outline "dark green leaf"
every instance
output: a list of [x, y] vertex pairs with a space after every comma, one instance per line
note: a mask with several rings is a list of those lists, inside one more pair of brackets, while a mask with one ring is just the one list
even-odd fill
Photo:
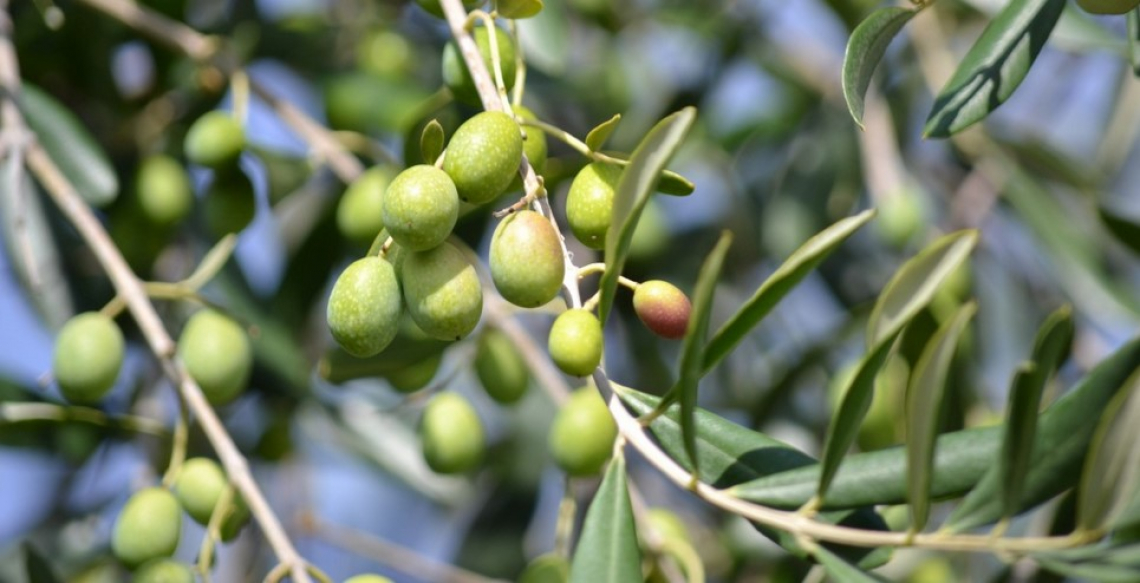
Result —
[[883, 339], [894, 336], [921, 310], [930, 302], [939, 288], [960, 265], [965, 262], [977, 243], [978, 233], [972, 229], [949, 234], [934, 242], [901, 266], [879, 296], [869, 318], [867, 336], [867, 347], [877, 347]]
[[868, 210], [854, 216], [842, 219], [809, 239], [788, 257], [780, 267], [765, 280], [749, 300], [721, 326], [705, 349], [703, 372], [707, 373], [729, 353], [774, 307], [784, 297], [845, 240], [874, 216], [874, 211]]
[[948, 373], [961, 336], [977, 308], [976, 303], [970, 302], [959, 308], [952, 318], [942, 325], [930, 340], [915, 365], [908, 388], [906, 403], [907, 435], [906, 441], [907, 459], [908, 498], [912, 518], [910, 528], [912, 532], [920, 532], [928, 522], [931, 497], [931, 483], [933, 478], [935, 449], [939, 418]]
[[1100, 206], [1098, 213], [1102, 221], [1112, 235], [1120, 242], [1134, 252], [1140, 254], [1140, 224], [1130, 219], [1105, 208]]
[[1065, 6], [1065, 0], [1011, 0], [986, 28], [959, 65], [955, 72], [937, 97], [924, 129], [924, 135], [928, 137], [947, 137], [981, 120], [1008, 99], [1026, 76], [1036, 57], [1043, 47]]
[[1134, 75], [1140, 78], [1140, 7], [1138, 7], [1127, 14], [1127, 33], [1129, 45], [1129, 53]]
[[850, 564], [822, 546], [818, 546], [813, 552], [813, 554], [833, 580], [839, 583], [872, 583], [881, 582], [885, 580]]
[[420, 137], [420, 144], [421, 154], [426, 164], [433, 164], [443, 152], [446, 139], [445, 131], [437, 119], [433, 119], [425, 125]]
[[877, 10], [871, 14], [856, 27], [848, 41], [844, 58], [842, 79], [844, 95], [850, 114], [861, 128], [864, 109], [864, 99], [875, 69], [893, 39], [910, 19], [917, 13], [916, 9], [897, 7], [886, 7]]
[[581, 536], [573, 557], [570, 579], [571, 583], [625, 583], [641, 580], [641, 560], [631, 503], [628, 492], [625, 459], [619, 454], [612, 461], [586, 515]]
[[611, 223], [607, 233], [605, 253], [606, 269], [599, 285], [600, 298], [599, 309], [600, 319], [604, 325], [616, 294], [618, 278], [621, 274], [638, 219], [665, 166], [675, 153], [695, 120], [696, 110], [690, 106], [661, 120], [652, 128], [635, 150], [628, 165], [622, 173], [616, 190]]
[[615, 114], [614, 116], [598, 125], [589, 131], [585, 139], [585, 143], [590, 151], [595, 152], [601, 148], [616, 128], [621, 119], [621, 114]]
[[49, 563], [34, 547], [31, 543], [25, 542], [23, 546], [25, 553], [25, 569], [29, 583], [60, 583], [60, 580], [51, 568]]
[[1096, 581], [1100, 583], [1135, 583], [1140, 577], [1140, 571], [1130, 567], [1101, 564], [1069, 564], [1058, 561], [1046, 559], [1038, 559], [1039, 564], [1047, 570], [1065, 576], [1087, 581]]
[[524, 19], [533, 17], [539, 14], [542, 10], [544, 6], [542, 0], [498, 0], [496, 3], [497, 10], [500, 16], [510, 19]]
[[1084, 464], [1079, 491], [1077, 522], [1079, 528], [1090, 530], [1111, 526], [1133, 500], [1140, 480], [1140, 372], [1129, 379], [1101, 416]]
[[103, 207], [114, 201], [118, 194], [119, 186], [117, 175], [104, 152], [80, 121], [69, 109], [35, 86], [24, 83], [20, 98], [20, 108], [29, 126], [37, 134], [37, 140], [72, 185], [89, 205]]

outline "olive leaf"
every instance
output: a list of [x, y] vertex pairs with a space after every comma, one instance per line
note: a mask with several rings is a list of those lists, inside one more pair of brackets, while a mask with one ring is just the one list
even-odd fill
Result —
[[1140, 480], [1140, 372], [1127, 380], [1119, 393], [1107, 407], [1098, 424], [1085, 462], [1079, 489], [1077, 523], [1079, 528], [1091, 530], [1112, 526], [1115, 520], [1135, 498]]
[[879, 9], [871, 14], [856, 27], [848, 41], [844, 57], [842, 82], [845, 99], [850, 113], [857, 124], [861, 127], [865, 104], [864, 99], [875, 69], [891, 42], [907, 22], [921, 10], [921, 6], [916, 9], [901, 7], [887, 7]]
[[512, 19], [524, 19], [533, 17], [539, 14], [543, 10], [544, 5], [542, 0], [497, 0], [496, 5], [496, 9], [501, 17]]
[[29, 542], [25, 542], [23, 546], [25, 557], [25, 572], [27, 577], [28, 583], [59, 583], [61, 581], [52, 569], [47, 559]]
[[839, 583], [874, 583], [886, 581], [849, 563], [822, 546], [818, 546], [811, 552], [833, 580]]
[[619, 452], [611, 462], [597, 493], [591, 503], [582, 528], [582, 534], [572, 560], [570, 583], [625, 583], [641, 580], [641, 559], [632, 507], [628, 490], [625, 458]]
[[616, 128], [621, 119], [621, 114], [616, 114], [609, 119], [599, 124], [590, 130], [585, 139], [585, 143], [588, 149], [592, 152], [598, 151], [604, 144]]
[[1129, 55], [1133, 70], [1135, 76], [1140, 77], [1140, 7], [1137, 7], [1127, 14], [1127, 34], [1129, 46]]
[[421, 134], [420, 141], [421, 154], [426, 164], [433, 164], [438, 158], [442, 154], [446, 140], [445, 132], [438, 119], [433, 119], [426, 124]]

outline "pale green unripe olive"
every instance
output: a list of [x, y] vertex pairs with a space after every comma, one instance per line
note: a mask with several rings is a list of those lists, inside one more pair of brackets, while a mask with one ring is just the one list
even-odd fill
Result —
[[383, 218], [383, 203], [385, 191], [396, 174], [392, 168], [384, 166], [376, 166], [367, 170], [348, 187], [339, 202], [336, 217], [338, 229], [348, 239], [359, 244], [369, 245], [384, 227]]
[[518, 583], [566, 583], [569, 579], [569, 573], [570, 565], [567, 559], [555, 553], [549, 553], [540, 556], [531, 561], [520, 576]]
[[413, 320], [428, 336], [441, 340], [458, 340], [470, 333], [480, 320], [483, 305], [482, 288], [474, 268], [461, 251], [447, 242], [430, 250], [409, 253], [404, 260], [401, 274], [405, 304]]
[[145, 158], [139, 164], [136, 177], [135, 190], [138, 204], [143, 216], [156, 225], [165, 226], [173, 225], [186, 217], [191, 209], [194, 198], [189, 177], [181, 164], [171, 157], [164, 155], [153, 155]]
[[222, 405], [234, 400], [246, 387], [252, 367], [253, 357], [246, 331], [232, 319], [212, 309], [204, 309], [194, 314], [185, 325], [178, 342], [178, 352], [187, 369], [211, 404]]
[[646, 514], [646, 518], [651, 528], [666, 542], [673, 542], [687, 544], [691, 543], [687, 528], [679, 516], [667, 509], [659, 507], [650, 509]]
[[215, 172], [209, 187], [202, 202], [202, 210], [207, 227], [214, 236], [220, 238], [231, 233], [238, 233], [247, 227], [255, 217], [256, 209], [256, 202], [253, 183], [240, 169], [234, 168], [228, 170]]
[[433, 248], [443, 243], [454, 227], [458, 218], [459, 202], [455, 184], [444, 171], [429, 165], [415, 165], [403, 171], [395, 177], [389, 185], [383, 200], [383, 224], [396, 242], [411, 251], [421, 251]]
[[556, 415], [549, 434], [549, 447], [555, 463], [570, 476], [587, 476], [599, 473], [611, 455], [617, 434], [617, 427], [606, 405], [595, 388], [588, 386], [575, 390]]
[[348, 353], [361, 358], [378, 354], [390, 345], [398, 331], [402, 305], [400, 288], [394, 267], [389, 261], [374, 256], [369, 256], [353, 262], [338, 277], [330, 294], [326, 314], [330, 330], [337, 343]]
[[182, 511], [176, 498], [170, 491], [160, 487], [150, 487], [134, 493], [128, 500], [116, 520], [112, 536], [112, 550], [115, 556], [128, 567], [133, 568], [153, 559], [170, 557], [177, 548], [180, 536]]
[[495, 286], [504, 299], [521, 307], [534, 308], [550, 302], [557, 296], [563, 282], [565, 267], [558, 235], [549, 220], [538, 213], [530, 210], [524, 210], [503, 218], [493, 234], [489, 254], [489, 266]]
[[460, 200], [477, 205], [489, 202], [504, 192], [517, 173], [521, 160], [523, 145], [521, 130], [513, 118], [503, 112], [482, 112], [472, 117], [460, 126], [449, 141], [442, 168], [454, 181]]
[[651, 280], [638, 285], [633, 297], [633, 304], [635, 312], [644, 325], [657, 335], [669, 339], [678, 339], [685, 336], [691, 312], [691, 301], [680, 289], [670, 283], [660, 280]]
[[411, 393], [422, 389], [428, 385], [435, 376], [440, 368], [442, 361], [442, 353], [437, 353], [405, 367], [389, 372], [384, 375], [394, 389], [401, 393]]
[[[173, 485], [173, 491], [178, 501], [196, 523], [207, 525], [225, 490], [230, 484], [220, 465], [211, 459], [198, 457], [186, 460], [178, 472]], [[231, 497], [231, 504], [221, 526], [222, 540], [230, 540], [250, 518], [249, 510], [240, 495], [235, 490]]]
[[1077, 0], [1078, 5], [1087, 12], [1094, 14], [1124, 14], [1137, 7], [1140, 6], [1140, 0]]
[[[439, 0], [416, 0], [417, 4], [429, 13], [440, 18], [444, 18], [444, 14]], [[462, 4], [465, 9], [469, 11], [483, 4], [486, 0], [463, 0]]]
[[193, 163], [217, 169], [233, 166], [245, 147], [245, 139], [244, 130], [231, 114], [221, 111], [211, 111], [198, 118], [191, 126], [185, 138], [184, 149], [187, 159]]
[[572, 182], [566, 201], [567, 222], [575, 236], [585, 245], [593, 249], [604, 249], [606, 240], [606, 234], [612, 221], [615, 190], [621, 175], [621, 166], [598, 162], [594, 162], [582, 168]]
[[603, 332], [599, 319], [591, 312], [581, 308], [566, 310], [556, 318], [550, 331], [548, 339], [548, 349], [553, 361], [563, 372], [575, 376], [585, 376], [591, 374], [600, 363], [603, 353]]
[[465, 397], [452, 392], [445, 392], [437, 395], [431, 399], [425, 408], [421, 421], [420, 428], [424, 458], [430, 468], [438, 473], [449, 474], [466, 472], [477, 467], [482, 460], [485, 447], [485, 436], [482, 423], [475, 410]]
[[113, 386], [123, 363], [125, 346], [123, 335], [112, 319], [97, 312], [85, 312], [73, 317], [63, 326], [56, 340], [53, 357], [53, 374], [65, 399], [73, 403], [88, 404], [96, 402], [103, 398]]
[[132, 583], [195, 583], [194, 573], [188, 565], [171, 559], [157, 559], [149, 561], [136, 569], [131, 579]]
[[886, 243], [897, 247], [902, 247], [921, 230], [924, 221], [922, 204], [917, 195], [911, 192], [900, 191], [882, 201], [878, 206], [878, 215], [875, 222], [876, 230]]
[[[442, 77], [445, 84], [459, 101], [472, 105], [480, 105], [481, 101], [472, 77], [454, 40], [451, 40], [444, 48], [442, 58]], [[510, 90], [514, 85], [516, 73], [516, 59], [514, 43], [504, 31], [495, 26], [495, 36], [500, 59], [501, 68], [505, 89]], [[485, 27], [481, 26], [474, 29], [473, 36], [485, 66], [493, 79], [494, 71], [488, 31]]]
[[475, 360], [475, 366], [478, 379], [489, 396], [499, 403], [506, 404], [517, 402], [525, 393], [529, 383], [529, 370], [517, 347], [506, 334], [497, 329], [487, 329], [479, 339]]
[[[548, 155], [548, 146], [545, 132], [538, 128], [528, 126], [524, 126], [523, 129], [525, 133], [523, 145], [524, 152], [536, 173], [541, 173], [545, 168]], [[537, 121], [537, 117], [529, 108], [520, 105], [513, 107], [514, 114], [524, 120]]]

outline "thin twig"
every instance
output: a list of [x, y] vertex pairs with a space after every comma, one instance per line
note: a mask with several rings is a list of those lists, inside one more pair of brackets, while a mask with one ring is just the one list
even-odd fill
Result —
[[0, 403], [0, 426], [22, 422], [35, 421], [81, 422], [102, 427], [115, 428], [160, 437], [167, 437], [170, 433], [163, 424], [145, 417], [133, 416], [110, 416], [100, 410], [81, 406], [63, 406], [50, 403], [28, 402]]

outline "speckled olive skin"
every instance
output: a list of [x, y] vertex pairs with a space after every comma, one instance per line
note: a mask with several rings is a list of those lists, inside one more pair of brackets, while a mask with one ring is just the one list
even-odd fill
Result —
[[211, 404], [221, 405], [231, 402], [246, 388], [252, 366], [253, 354], [246, 331], [232, 319], [214, 310], [204, 309], [194, 314], [183, 329], [178, 342], [178, 352], [188, 371], [198, 384]]
[[193, 572], [189, 566], [185, 564], [172, 559], [158, 559], [149, 561], [137, 569], [131, 578], [132, 583], [194, 583], [195, 579]]
[[679, 339], [685, 336], [691, 312], [691, 303], [688, 297], [678, 288], [670, 283], [659, 280], [651, 280], [640, 284], [634, 292], [633, 301], [634, 310], [644, 325], [657, 335], [669, 339]]
[[[207, 525], [228, 484], [228, 480], [220, 465], [211, 459], [198, 457], [186, 460], [175, 479], [172, 489], [181, 506], [194, 521], [203, 525]], [[224, 518], [221, 528], [222, 540], [231, 540], [250, 518], [249, 510], [240, 496], [235, 492], [231, 500], [230, 513]]]
[[190, 179], [182, 165], [174, 159], [165, 155], [151, 155], [140, 161], [136, 177], [135, 190], [138, 204], [143, 216], [155, 225], [170, 226], [184, 219], [191, 210], [194, 200]]
[[337, 279], [330, 294], [326, 316], [331, 333], [339, 345], [348, 353], [361, 358], [378, 354], [390, 345], [397, 333], [402, 309], [401, 293], [394, 266], [386, 260], [376, 257], [366, 257], [351, 263]]
[[566, 374], [582, 377], [591, 374], [600, 364], [603, 353], [603, 331], [599, 320], [593, 313], [584, 309], [571, 309], [562, 313], [555, 319], [548, 338], [548, 349], [553, 361]]
[[443, 169], [454, 182], [460, 200], [477, 205], [489, 202], [504, 192], [518, 171], [523, 151], [523, 142], [520, 128], [513, 118], [503, 112], [483, 112], [472, 117], [460, 126], [450, 140], [443, 163]]
[[487, 394], [498, 403], [505, 404], [515, 403], [525, 394], [529, 383], [529, 372], [525, 361], [512, 341], [502, 332], [496, 329], [487, 329], [480, 338], [474, 361], [477, 377]]
[[447, 474], [461, 473], [476, 468], [483, 458], [485, 446], [485, 436], [482, 423], [472, 405], [461, 395], [451, 392], [445, 392], [437, 395], [429, 402], [424, 411], [420, 426], [424, 458], [430, 468], [438, 473]]
[[[457, 100], [470, 105], [481, 105], [481, 101], [470, 73], [454, 40], [445, 45], [442, 56], [442, 77], [445, 84], [450, 89]], [[495, 31], [497, 47], [499, 52], [504, 85], [508, 91], [514, 86], [516, 72], [515, 47], [508, 34], [496, 26]], [[493, 78], [494, 72], [488, 32], [485, 27], [480, 26], [474, 29], [473, 36], [488, 72]]]
[[234, 165], [245, 146], [244, 130], [233, 116], [227, 112], [219, 111], [211, 111], [198, 118], [189, 129], [184, 142], [184, 152], [190, 162], [217, 169]]
[[565, 267], [558, 236], [549, 220], [534, 211], [524, 210], [504, 218], [497, 227], [490, 246], [489, 261], [490, 270], [497, 290], [508, 301], [521, 307], [531, 308], [540, 306], [552, 300], [558, 295], [565, 272]]
[[566, 201], [567, 222], [576, 238], [589, 248], [596, 249], [605, 249], [606, 235], [612, 220], [615, 191], [621, 175], [621, 168], [615, 165], [595, 162], [584, 167], [576, 176], [571, 185]]
[[593, 387], [586, 386], [575, 390], [558, 412], [551, 427], [548, 446], [557, 465], [571, 476], [585, 476], [598, 474], [611, 455], [617, 434], [617, 428], [604, 401]]
[[117, 518], [112, 532], [112, 551], [121, 562], [132, 568], [153, 559], [172, 556], [178, 545], [181, 529], [182, 510], [176, 498], [170, 491], [160, 487], [150, 487], [138, 491], [131, 496]]
[[383, 224], [395, 241], [408, 250], [421, 251], [433, 248], [444, 242], [454, 228], [458, 217], [459, 201], [455, 184], [444, 171], [429, 165], [416, 165], [405, 170], [395, 177], [389, 185], [383, 199]]
[[337, 226], [341, 233], [348, 239], [358, 244], [365, 245], [370, 244], [380, 231], [384, 228], [383, 217], [383, 203], [386, 190], [397, 173], [391, 167], [377, 166], [367, 170], [348, 187], [339, 202], [337, 210]]
[[481, 316], [483, 301], [481, 286], [474, 268], [461, 251], [448, 242], [427, 251], [409, 253], [403, 261], [401, 274], [405, 304], [415, 323], [430, 337], [442, 340], [458, 340], [470, 333], [478, 323]]
[[73, 403], [90, 404], [101, 400], [115, 384], [124, 359], [124, 338], [118, 326], [108, 317], [97, 312], [85, 312], [72, 317], [62, 328], [56, 340], [53, 355], [53, 374], [65, 399]]

